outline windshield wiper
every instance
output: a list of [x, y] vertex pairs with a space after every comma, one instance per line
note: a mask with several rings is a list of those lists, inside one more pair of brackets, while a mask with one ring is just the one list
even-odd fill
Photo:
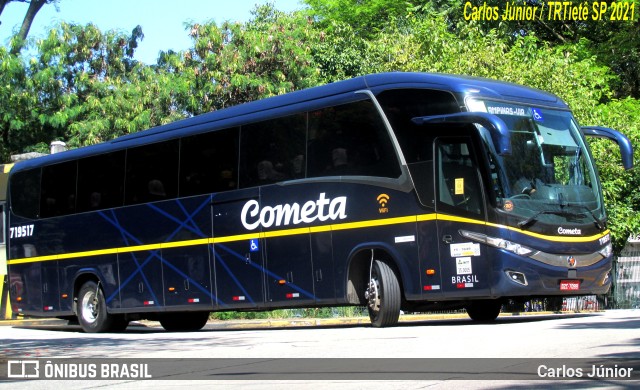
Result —
[[562, 216], [576, 216], [576, 214], [565, 211], [555, 210], [543, 210], [536, 213], [530, 217], [524, 220], [520, 221], [517, 225], [522, 229], [523, 229], [531, 224], [536, 221], [537, 221], [537, 217], [544, 214], [552, 214]]
[[[583, 215], [566, 211], [558, 210], [543, 210], [536, 213], [530, 217], [517, 223], [519, 228], [523, 229], [531, 224], [536, 221], [538, 216], [545, 214], [550, 214], [568, 217], [573, 217]], [[587, 211], [589, 215], [593, 218], [595, 226], [600, 230], [603, 230], [604, 226], [603, 222], [597, 218], [593, 212], [586, 206], [580, 204], [570, 203], [564, 203], [563, 206], [569, 206], [578, 207]]]
[[592, 218], [597, 229], [602, 230], [604, 229], [604, 222], [596, 217], [596, 216], [591, 209], [584, 205], [576, 203], [567, 203], [566, 205], [573, 207], [577, 207], [581, 209], [586, 210], [587, 212]]

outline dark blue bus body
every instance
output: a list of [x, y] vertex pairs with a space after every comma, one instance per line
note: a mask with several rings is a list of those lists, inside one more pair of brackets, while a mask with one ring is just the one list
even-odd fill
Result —
[[[168, 330], [198, 330], [212, 311], [355, 305], [368, 306], [375, 326], [394, 325], [401, 309], [415, 311], [441, 307], [466, 307], [473, 319], [494, 319], [504, 299], [607, 293], [610, 286], [611, 248], [599, 183], [590, 152], [565, 103], [553, 95], [517, 85], [482, 79], [419, 73], [393, 73], [366, 76], [220, 110], [90, 146], [16, 164], [10, 172], [7, 252], [13, 310], [28, 316], [79, 317], [85, 331], [121, 330], [133, 318], [158, 318]], [[495, 145], [506, 137], [513, 149], [509, 154]], [[476, 122], [474, 111], [490, 121]], [[509, 135], [495, 131], [504, 125]]]

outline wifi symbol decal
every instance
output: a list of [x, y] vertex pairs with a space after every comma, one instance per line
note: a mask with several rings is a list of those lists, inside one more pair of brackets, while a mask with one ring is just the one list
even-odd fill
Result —
[[384, 194], [380, 194], [377, 198], [377, 200], [380, 206], [379, 211], [379, 213], [388, 213], [389, 209], [388, 211], [387, 205], [390, 199], [389, 195], [382, 193]]

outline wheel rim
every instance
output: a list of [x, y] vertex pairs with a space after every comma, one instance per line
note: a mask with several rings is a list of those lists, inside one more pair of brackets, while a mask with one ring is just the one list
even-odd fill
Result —
[[369, 310], [373, 313], [378, 313], [380, 309], [381, 302], [380, 289], [380, 284], [378, 278], [374, 274], [371, 279], [369, 284], [369, 288], [367, 289], [368, 305]]
[[97, 320], [98, 312], [97, 304], [94, 298], [94, 293], [86, 293], [83, 297], [81, 304], [81, 315], [83, 319], [86, 323], [92, 324]]

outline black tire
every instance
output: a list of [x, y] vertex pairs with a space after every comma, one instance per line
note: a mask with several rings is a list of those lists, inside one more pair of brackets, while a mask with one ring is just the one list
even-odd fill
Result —
[[495, 320], [498, 316], [501, 310], [502, 304], [501, 300], [480, 300], [476, 301], [472, 301], [466, 308], [467, 313], [472, 320], [479, 322], [491, 322]]
[[114, 332], [124, 332], [128, 326], [130, 321], [129, 321], [125, 319], [125, 315], [115, 315], [111, 326], [109, 330], [109, 331]]
[[391, 267], [383, 261], [375, 260], [371, 274], [371, 279], [367, 290], [366, 297], [368, 301], [368, 310], [371, 323], [374, 327], [385, 327], [397, 325], [399, 319], [401, 303], [401, 294], [400, 287], [397, 276]]
[[110, 331], [115, 320], [115, 317], [107, 312], [106, 303], [102, 289], [98, 287], [97, 282], [89, 281], [82, 285], [79, 291], [77, 303], [77, 315], [79, 324], [85, 333], [98, 333]]
[[182, 332], [197, 331], [203, 328], [206, 324], [209, 318], [209, 312], [176, 312], [174, 313], [167, 313], [162, 315], [159, 320], [160, 323], [165, 330], [172, 332]]

